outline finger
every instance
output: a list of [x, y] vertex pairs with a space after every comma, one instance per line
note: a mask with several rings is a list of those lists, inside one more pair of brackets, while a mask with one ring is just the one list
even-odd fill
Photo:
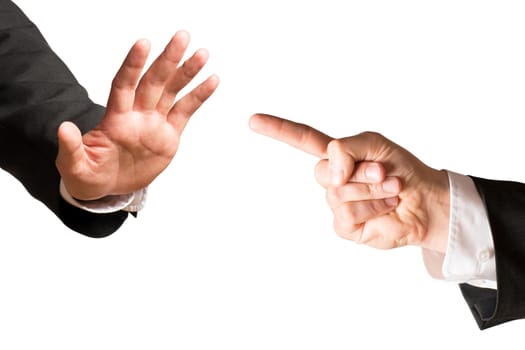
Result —
[[386, 171], [382, 163], [374, 162], [365, 161], [356, 163], [354, 171], [348, 181], [349, 182], [375, 183], [382, 182], [385, 178]]
[[168, 120], [179, 134], [182, 133], [190, 118], [195, 112], [213, 93], [216, 89], [219, 83], [219, 78], [215, 75], [210, 76], [210, 77], [181, 99], [173, 106], [168, 115]]
[[399, 179], [395, 177], [387, 177], [384, 182], [371, 184], [361, 183], [355, 183], [351, 182], [339, 187], [329, 187], [326, 192], [327, 202], [332, 209], [340, 206], [346, 202], [351, 202], [366, 201], [376, 199], [384, 199], [399, 195], [401, 191], [401, 183]]
[[190, 38], [188, 33], [184, 31], [178, 31], [172, 38], [163, 51], [152, 64], [140, 81], [136, 91], [135, 107], [140, 109], [151, 110], [155, 108], [161, 97], [167, 81], [175, 73], [180, 62], [189, 43]]
[[314, 171], [314, 175], [316, 180], [322, 187], [326, 189], [330, 186], [330, 179], [328, 175], [328, 160], [326, 159], [320, 159], [315, 166]]
[[70, 122], [63, 122], [59, 127], [57, 135], [58, 137], [58, 153], [56, 161], [56, 164], [62, 176], [70, 174], [78, 173], [79, 169], [78, 168], [84, 155], [84, 151], [82, 145], [82, 136], [80, 131], [76, 125]]
[[361, 237], [362, 227], [366, 222], [370, 220], [388, 213], [394, 210], [399, 203], [399, 199], [397, 196], [384, 199], [382, 199], [345, 203], [337, 208], [333, 209], [334, 217], [334, 228], [337, 234], [346, 239], [350, 239], [359, 243], [363, 243]]
[[380, 162], [384, 159], [392, 160], [390, 154], [393, 148], [401, 148], [377, 132], [364, 132], [354, 136], [343, 138], [338, 140], [341, 150], [349, 155], [355, 162], [364, 161], [375, 161]]
[[157, 106], [157, 109], [161, 114], [166, 115], [171, 108], [178, 93], [199, 73], [206, 63], [209, 55], [207, 50], [201, 49], [196, 51], [192, 57], [184, 62], [182, 66], [178, 68], [175, 74], [170, 78], [165, 87]]
[[[360, 162], [355, 165], [355, 169], [348, 182], [369, 183], [378, 183], [384, 180], [386, 172], [382, 163], [363, 161], [365, 162]], [[320, 185], [325, 188], [332, 186], [331, 179], [329, 175], [329, 167], [328, 169], [329, 161], [326, 159], [322, 159], [315, 165], [315, 178]]]
[[286, 143], [305, 152], [309, 153], [320, 158], [327, 158], [327, 145], [333, 138], [309, 126], [273, 116], [265, 114], [255, 114], [250, 118], [249, 125], [252, 130], [258, 133]]
[[368, 221], [362, 226], [363, 228], [362, 236], [360, 238], [360, 242], [381, 249], [389, 249], [396, 248], [408, 245], [414, 245], [411, 241], [411, 235], [407, 232], [406, 228], [400, 221], [392, 219], [392, 215], [396, 215], [391, 212]]
[[150, 49], [150, 43], [146, 40], [143, 39], [138, 41], [133, 45], [116, 75], [113, 80], [107, 106], [108, 111], [111, 111], [119, 113], [128, 111], [132, 109], [135, 97], [135, 90], [142, 71], [146, 62]]
[[328, 164], [328, 175], [332, 186], [339, 186], [348, 182], [350, 178], [354, 172], [355, 162], [354, 158], [346, 151], [345, 146], [341, 140], [334, 140], [329, 143], [327, 148], [329, 161]]

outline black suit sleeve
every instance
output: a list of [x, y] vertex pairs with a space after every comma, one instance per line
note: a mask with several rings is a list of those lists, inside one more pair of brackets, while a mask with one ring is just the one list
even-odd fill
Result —
[[18, 179], [32, 196], [44, 203], [69, 228], [91, 237], [103, 237], [112, 233], [122, 225], [128, 214], [122, 211], [109, 214], [93, 214], [70, 205], [63, 200], [59, 193], [59, 185], [60, 177], [55, 165], [57, 150], [57, 129], [61, 122], [68, 120], [73, 121], [84, 133], [98, 124], [104, 112], [104, 108], [93, 103], [66, 66], [51, 49], [37, 28], [14, 3], [8, 0], [0, 0], [0, 167]]
[[494, 244], [498, 290], [473, 287], [467, 284], [460, 285], [461, 290], [480, 328], [485, 329], [509, 321], [525, 317], [525, 184], [508, 181], [496, 181], [472, 177], [478, 191], [484, 203], [489, 218]]

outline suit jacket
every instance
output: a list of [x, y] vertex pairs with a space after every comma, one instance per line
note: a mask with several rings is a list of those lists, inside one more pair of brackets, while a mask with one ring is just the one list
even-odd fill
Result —
[[509, 321], [525, 317], [525, 184], [508, 181], [496, 181], [472, 177], [485, 205], [491, 228], [494, 243], [497, 279], [497, 290], [473, 287], [467, 284], [460, 285], [461, 290], [480, 328], [485, 329]]
[[79, 84], [66, 66], [52, 50], [36, 27], [11, 0], [0, 0], [0, 167], [18, 179], [32, 196], [44, 203], [63, 223], [73, 230], [92, 237], [104, 237], [118, 229], [129, 214], [122, 211], [109, 214], [95, 214], [73, 207], [63, 200], [59, 193], [59, 185], [60, 177], [55, 165], [58, 146], [57, 139], [57, 129], [61, 122], [68, 120], [73, 121], [84, 133], [98, 124], [104, 113], [104, 108], [92, 102], [83, 87]]

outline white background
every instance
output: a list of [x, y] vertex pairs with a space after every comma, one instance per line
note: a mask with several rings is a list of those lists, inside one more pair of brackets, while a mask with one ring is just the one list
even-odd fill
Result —
[[313, 175], [314, 158], [250, 131], [246, 124], [251, 113], [262, 111], [310, 124], [337, 138], [375, 129], [405, 147], [430, 166], [490, 178], [525, 181], [521, 120], [525, 111], [525, 9], [521, 1], [263, 1], [100, 1], [18, 0], [19, 4], [98, 103], [105, 104], [111, 79], [136, 38], [150, 38], [155, 57], [176, 30], [185, 29], [192, 35], [191, 52], [202, 46], [210, 49], [210, 60], [199, 80], [214, 72], [222, 78], [218, 91], [190, 121], [174, 163], [151, 185], [148, 203], [137, 219], [130, 218], [116, 234], [97, 241], [67, 230], [43, 205], [31, 198], [17, 181], [2, 172], [2, 232], [0, 236], [0, 349], [310, 349], [447, 348], [454, 342], [467, 348], [492, 349], [504, 343], [521, 341], [524, 321], [514, 321], [483, 332], [479, 331], [456, 285], [434, 280], [425, 272], [418, 247], [408, 247], [392, 251], [380, 251], [337, 238], [332, 228], [332, 217]]

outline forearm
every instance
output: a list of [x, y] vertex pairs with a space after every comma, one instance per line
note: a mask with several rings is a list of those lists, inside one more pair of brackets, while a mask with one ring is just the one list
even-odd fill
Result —
[[57, 150], [57, 127], [65, 120], [71, 120], [84, 132], [94, 127], [104, 115], [104, 108], [93, 103], [66, 66], [50, 48], [39, 31], [11, 1], [0, 0], [0, 166], [21, 181], [30, 194], [45, 204], [69, 227], [74, 230], [90, 236], [99, 237], [107, 235], [115, 231], [126, 218], [127, 213], [123, 212], [102, 215], [89, 213], [68, 205], [59, 194], [60, 177], [55, 165]]
[[486, 210], [494, 243], [497, 278], [497, 292], [492, 292], [484, 288], [477, 288], [462, 284], [462, 291], [480, 327], [487, 328], [511, 320], [525, 317], [525, 272], [524, 268], [525, 264], [525, 218], [524, 214], [525, 202], [525, 184], [515, 182], [490, 180], [472, 177]]
[[450, 173], [451, 211], [449, 238], [445, 256], [426, 251], [424, 255], [426, 265], [430, 273], [437, 277], [460, 283], [462, 293], [480, 328], [485, 329], [512, 320], [525, 317], [523, 298], [525, 294], [525, 274], [522, 269], [525, 264], [525, 221], [523, 213], [525, 206], [525, 184], [514, 182], [489, 180]]
[[438, 235], [445, 235], [446, 243], [444, 251], [424, 249], [423, 254], [425, 264], [430, 274], [434, 277], [460, 283], [470, 283], [474, 285], [492, 286], [496, 279], [494, 252], [490, 227], [483, 203], [472, 180], [467, 176], [448, 171], [450, 204], [447, 209], [446, 227]]

